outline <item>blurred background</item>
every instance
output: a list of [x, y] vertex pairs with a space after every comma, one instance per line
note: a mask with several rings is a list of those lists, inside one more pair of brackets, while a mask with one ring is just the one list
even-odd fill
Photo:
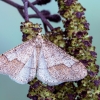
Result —
[[[18, 12], [17, 9], [5, 3], [0, 0], [0, 54], [1, 54], [10, 49], [16, 46], [21, 43], [22, 43], [22, 33], [20, 31], [20, 23], [24, 21]], [[83, 6], [86, 10], [85, 15], [87, 20], [90, 24], [90, 30], [88, 31], [90, 36], [93, 36], [93, 44], [96, 48], [97, 56], [97, 64], [99, 64], [100, 66], [100, 40], [99, 42], [100, 34], [100, 0], [91, 1], [89, 0], [78, 0]], [[0, 73], [0, 100], [29, 100], [26, 96], [28, 92], [29, 85], [22, 85], [18, 84], [11, 80], [8, 76], [2, 75]], [[57, 2], [54, 1], [56, 0], [52, 0], [52, 2], [51, 3], [44, 6], [36, 6], [39, 10], [46, 9], [51, 11], [51, 14], [57, 13], [58, 11]], [[53, 23], [51, 24], [55, 27], [62, 26], [62, 22], [58, 23]], [[41, 20], [37, 19], [33, 19], [29, 20], [32, 21], [34, 23], [41, 23]], [[12, 0], [15, 2], [21, 4], [23, 4], [21, 0]], [[29, 8], [29, 13], [31, 14], [35, 12]], [[34, 0], [29, 0], [32, 1]]]

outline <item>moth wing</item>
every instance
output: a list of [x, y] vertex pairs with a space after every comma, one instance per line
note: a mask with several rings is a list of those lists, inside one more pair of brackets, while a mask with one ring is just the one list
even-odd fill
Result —
[[[61, 83], [61, 81], [57, 80], [57, 79], [51, 76], [48, 70], [47, 61], [46, 63], [45, 58], [43, 53], [43, 49], [41, 49], [38, 61], [38, 65], [36, 77], [39, 78], [37, 79], [41, 81], [45, 84], [47, 84], [51, 86], [56, 85]], [[50, 61], [49, 62], [50, 64]]]
[[31, 80], [35, 77], [36, 71], [36, 67], [34, 62], [36, 61], [36, 51], [35, 44], [33, 40], [29, 40], [29, 41], [23, 43], [16, 47], [1, 55], [0, 56], [0, 74], [5, 74], [9, 76], [10, 78], [19, 83], [24, 84]]
[[[76, 59], [68, 54], [63, 50], [54, 44], [49, 41], [45, 41], [45, 39], [43, 42], [40, 57], [41, 55], [40, 59], [42, 59], [42, 60], [39, 60], [39, 73], [42, 73], [39, 75], [38, 73], [38, 78], [43, 82], [49, 85], [57, 85], [64, 82], [71, 81], [77, 81], [82, 79], [87, 75], [87, 71], [84, 65]], [[47, 76], [49, 77], [46, 77], [43, 76], [43, 73], [44, 73], [45, 76], [46, 76], [46, 72], [48, 74]], [[45, 68], [43, 66], [42, 62], [44, 62]], [[51, 82], [50, 77], [52, 77], [52, 81]], [[44, 69], [47, 70], [43, 72], [43, 71]], [[43, 60], [44, 60], [45, 61], [41, 61]]]

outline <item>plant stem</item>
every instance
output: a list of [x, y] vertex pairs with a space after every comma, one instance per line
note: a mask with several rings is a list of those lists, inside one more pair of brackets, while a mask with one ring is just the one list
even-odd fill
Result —
[[2, 1], [11, 5], [14, 7], [18, 8], [19, 9], [23, 9], [24, 7], [10, 0], [2, 0]]
[[[35, 1], [31, 3], [28, 0], [21, 0], [26, 3], [24, 3], [24, 6], [22, 6], [10, 0], [0, 0], [8, 4], [12, 5], [14, 7], [17, 8], [21, 16], [25, 19], [25, 21], [29, 21], [29, 18], [32, 17], [32, 15], [28, 15], [28, 10], [27, 9], [28, 9], [29, 5], [36, 13], [38, 17], [37, 18], [40, 18], [42, 21], [43, 22], [43, 25], [45, 23], [45, 26], [48, 26], [50, 30], [53, 30], [53, 26], [47, 21], [46, 17], [34, 5], [36, 5], [37, 4], [37, 1]], [[24, 12], [23, 12], [23, 9], [24, 9]], [[26, 13], [24, 14], [24, 13]], [[33, 17], [34, 17], [34, 16]]]
[[25, 20], [27, 23], [29, 21], [28, 10], [28, 0], [22, 0], [24, 4], [24, 8]]
[[24, 20], [24, 17], [25, 19], [23, 9], [18, 9], [18, 11]]
[[52, 26], [46, 19], [38, 9], [28, 1], [30, 7], [36, 12], [39, 17], [40, 15], [41, 20], [51, 29], [49, 30], [53, 30], [53, 27]]

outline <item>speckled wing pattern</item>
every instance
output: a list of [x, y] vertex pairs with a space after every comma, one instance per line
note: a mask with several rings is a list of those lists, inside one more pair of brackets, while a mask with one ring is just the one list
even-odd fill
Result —
[[45, 84], [47, 84], [51, 86], [60, 84], [61, 83], [69, 81], [77, 81], [84, 78], [87, 74], [87, 71], [84, 65], [76, 59], [68, 54], [63, 50], [54, 44], [47, 40], [44, 40], [41, 35], [38, 35], [36, 38], [23, 43], [20, 45], [5, 53], [1, 55], [0, 56], [0, 72], [1, 74], [5, 74], [9, 76], [12, 79], [18, 83], [22, 84], [26, 84], [27, 83], [36, 77]]
[[35, 45], [33, 41], [34, 40], [30, 40], [26, 42], [25, 42], [18, 46], [5, 53], [1, 55], [0, 56], [0, 72], [1, 74], [5, 74], [9, 76], [12, 79], [18, 83], [23, 84], [28, 83], [28, 81], [30, 81], [35, 77], [36, 73], [36, 67], [34, 63], [35, 61], [36, 63], [36, 58], [35, 54], [36, 52]]
[[42, 82], [51, 86], [60, 84], [61, 83], [71, 81], [77, 81], [82, 79], [87, 75], [87, 71], [84, 65], [72, 56], [71, 56], [65, 52], [65, 51], [58, 47], [54, 44], [49, 41], [43, 41], [43, 42], [40, 55], [39, 60], [38, 70], [37, 75], [38, 79], [42, 81]]

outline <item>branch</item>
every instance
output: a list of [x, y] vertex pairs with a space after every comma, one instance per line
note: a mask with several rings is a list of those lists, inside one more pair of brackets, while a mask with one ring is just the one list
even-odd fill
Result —
[[2, 1], [11, 5], [14, 7], [16, 7], [18, 9], [24, 9], [24, 7], [10, 0], [2, 0]]
[[34, 5], [36, 5], [38, 3], [37, 0], [31, 3]]
[[53, 27], [52, 26], [41, 13], [37, 8], [28, 1], [30, 7], [36, 12], [39, 17], [40, 15], [40, 17], [43, 22], [44, 23], [51, 29], [49, 30], [53, 30]]
[[[44, 15], [44, 17], [50, 21], [55, 22], [60, 22], [61, 20], [61, 19], [58, 14], [54, 14], [52, 15]], [[31, 14], [30, 13], [29, 18], [41, 18], [36, 14]]]
[[[38, 3], [39, 2], [35, 1], [31, 3], [27, 0], [24, 0], [28, 2], [24, 3], [24, 6], [22, 6], [12, 1], [8, 0], [1, 0], [4, 2], [9, 4], [18, 9], [18, 10], [20, 14], [25, 20], [25, 21], [29, 21], [29, 17], [30, 17], [28, 14], [27, 8], [30, 6], [36, 13], [41, 19], [44, 24], [45, 22], [45, 26], [46, 24], [50, 29], [51, 31], [53, 29], [52, 25], [49, 23], [45, 17], [44, 15], [43, 17], [43, 15], [34, 5]], [[25, 13], [24, 15], [23, 8], [25, 12]], [[24, 2], [24, 1], [23, 0], [23, 2]], [[29, 4], [29, 5], [28, 6], [28, 4]]]
[[44, 29], [47, 34], [48, 30], [48, 29], [46, 24], [44, 23], [43, 22]]
[[24, 19], [25, 19], [25, 15], [24, 14], [23, 9], [18, 9], [18, 11], [22, 17]]
[[28, 0], [22, 0], [24, 4], [24, 8], [25, 20], [27, 23], [29, 21], [28, 12]]

